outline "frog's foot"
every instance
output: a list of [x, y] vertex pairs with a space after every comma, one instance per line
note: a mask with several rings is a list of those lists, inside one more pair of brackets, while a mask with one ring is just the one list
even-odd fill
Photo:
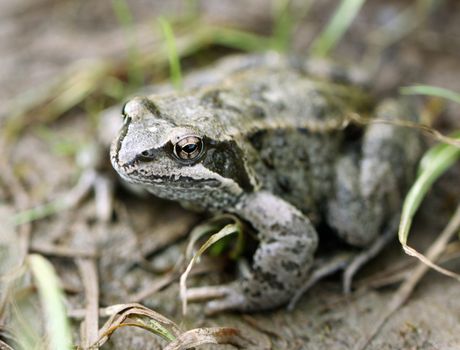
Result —
[[292, 311], [299, 300], [305, 293], [319, 281], [324, 278], [335, 273], [340, 270], [344, 270], [342, 277], [343, 292], [346, 294], [350, 293], [353, 278], [360, 268], [366, 264], [383, 250], [394, 237], [397, 231], [396, 229], [399, 219], [395, 218], [388, 226], [384, 233], [380, 236], [369, 246], [359, 253], [349, 252], [341, 252], [331, 257], [316, 260], [309, 277], [297, 291], [287, 306], [288, 311]]
[[303, 295], [320, 280], [345, 268], [349, 265], [355, 255], [351, 252], [341, 252], [331, 258], [327, 259], [321, 259], [316, 262], [308, 279], [304, 283], [296, 292], [290, 301], [287, 307], [287, 311], [292, 311], [295, 307], [298, 302]]
[[235, 310], [246, 311], [250, 309], [248, 301], [245, 295], [242, 291], [237, 282], [231, 283], [233, 284], [214, 286], [210, 286], [194, 288], [189, 289], [186, 295], [187, 301], [207, 301], [205, 309], [205, 314], [210, 315], [229, 310]]
[[357, 271], [366, 264], [377, 255], [392, 241], [396, 234], [397, 230], [397, 225], [399, 221], [399, 217], [392, 220], [392, 221], [383, 234], [376, 239], [373, 243], [358, 254], [354, 256], [352, 260], [348, 263], [345, 269], [342, 277], [343, 289], [344, 293], [347, 294], [351, 292], [351, 287], [353, 278]]

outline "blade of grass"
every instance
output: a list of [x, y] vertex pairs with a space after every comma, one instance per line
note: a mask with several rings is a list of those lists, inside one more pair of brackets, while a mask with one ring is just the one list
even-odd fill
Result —
[[127, 2], [124, 0], [112, 0], [112, 7], [115, 14], [120, 25], [124, 28], [129, 45], [128, 52], [128, 64], [127, 68], [128, 74], [128, 79], [132, 89], [135, 89], [143, 85], [143, 75], [141, 70], [137, 63], [139, 56], [139, 51], [137, 48], [134, 32], [134, 26], [133, 17]]
[[242, 233], [242, 224], [239, 219], [235, 216], [230, 214], [221, 214], [208, 220], [204, 223], [197, 226], [193, 229], [189, 236], [189, 241], [186, 249], [185, 258], [187, 259], [191, 259], [193, 255], [193, 250], [197, 241], [204, 236], [209, 234], [213, 232], [217, 232], [228, 224], [234, 224], [239, 226], [238, 231]]
[[202, 34], [210, 44], [221, 45], [226, 47], [250, 52], [253, 51], [262, 51], [269, 50], [272, 46], [272, 40], [271, 38], [251, 33], [241, 30], [232, 28], [213, 26], [206, 26], [202, 28]]
[[423, 170], [418, 177], [406, 196], [403, 206], [402, 214], [398, 234], [400, 242], [403, 246], [407, 246], [407, 240], [413, 217], [420, 205], [422, 200], [435, 181], [460, 158], [460, 148], [450, 145], [437, 145], [431, 154], [429, 159], [430, 161], [427, 165], [426, 161], [422, 162], [423, 166]]
[[274, 18], [273, 33], [271, 39], [272, 42], [271, 49], [281, 52], [288, 52], [291, 48], [293, 34], [299, 23], [303, 21], [306, 17], [316, 0], [305, 0], [302, 2], [295, 2], [291, 0], [278, 0], [274, 2]]
[[130, 326], [143, 328], [161, 337], [166, 340], [171, 341], [175, 340], [182, 332], [179, 326], [176, 325], [173, 321], [158, 313], [137, 303], [132, 303], [128, 304], [123, 304], [113, 305], [106, 309], [110, 316], [110, 317], [99, 331], [99, 340], [92, 346], [102, 346], [118, 328]]
[[67, 209], [67, 206], [64, 200], [60, 199], [55, 200], [55, 201], [38, 206], [34, 208], [25, 210], [20, 212], [16, 214], [12, 217], [12, 224], [16, 226], [41, 219], [52, 215], [60, 211]]
[[413, 86], [409, 86], [400, 88], [400, 93], [406, 95], [424, 95], [443, 98], [460, 104], [460, 94], [451, 90], [439, 87], [432, 86], [428, 85], [415, 85]]
[[343, 0], [341, 2], [327, 26], [319, 36], [313, 41], [310, 52], [313, 56], [326, 57], [334, 47], [338, 41], [344, 34], [349, 27], [361, 8], [365, 1], [366, 0]]
[[[430, 166], [442, 152], [445, 152], [445, 149], [449, 147], [450, 144], [441, 143], [431, 148], [423, 155], [423, 156], [419, 163], [418, 176], [428, 168], [430, 167]], [[460, 140], [460, 131], [457, 131], [448, 136], [450, 138], [454, 140]]]
[[[407, 253], [413, 255], [414, 251], [407, 245], [407, 241], [412, 219], [422, 200], [435, 181], [460, 158], [460, 145], [453, 143], [447, 144], [440, 144], [434, 147], [425, 154], [420, 163], [419, 174], [415, 182], [412, 186], [404, 201], [400, 225], [398, 235], [400, 241]], [[460, 94], [450, 90], [426, 85], [417, 85], [400, 89], [402, 94], [420, 94], [444, 98], [460, 104]], [[460, 131], [453, 134], [453, 139], [460, 142]]]
[[32, 272], [40, 296], [41, 304], [45, 314], [45, 321], [47, 336], [49, 343], [49, 349], [62, 350], [67, 349], [71, 349], [72, 345], [72, 340], [70, 327], [63, 301], [64, 297], [57, 275], [53, 267], [46, 259], [37, 254], [33, 254], [28, 257], [28, 264]]
[[197, 253], [193, 256], [188, 265], [186, 269], [180, 278], [180, 295], [182, 302], [182, 309], [184, 316], [187, 311], [187, 301], [186, 296], [187, 292], [186, 281], [189, 274], [193, 266], [196, 261], [209, 247], [223, 238], [231, 234], [238, 233], [240, 229], [239, 225], [235, 224], [228, 224], [218, 232], [210, 237], [200, 248]]
[[272, 41], [273, 39], [272, 47], [275, 51], [284, 52], [288, 51], [290, 42], [289, 41], [292, 35], [292, 29], [294, 24], [294, 20], [290, 10], [291, 10], [290, 6], [291, 2], [290, 0], [279, 0], [274, 3], [275, 7], [275, 22], [273, 32]]
[[180, 59], [177, 49], [174, 35], [173, 30], [170, 23], [164, 18], [160, 17], [158, 20], [165, 38], [167, 48], [169, 65], [170, 69], [170, 75], [171, 81], [174, 87], [178, 90], [182, 88], [182, 76], [181, 72]]

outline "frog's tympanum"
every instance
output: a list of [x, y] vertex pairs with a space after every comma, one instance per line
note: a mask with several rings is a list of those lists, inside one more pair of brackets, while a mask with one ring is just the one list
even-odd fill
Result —
[[286, 303], [308, 278], [323, 226], [335, 232], [340, 239], [353, 246], [366, 248], [373, 243], [392, 219], [398, 216], [404, 191], [411, 180], [420, 151], [418, 134], [412, 130], [387, 123], [372, 123], [362, 126], [348, 124], [351, 114], [388, 120], [416, 120], [414, 113], [399, 101], [390, 98], [375, 104], [359, 75], [344, 69], [315, 65], [305, 61], [271, 53], [227, 59], [216, 66], [217, 78], [209, 78], [209, 71], [195, 87], [183, 91], [133, 98], [123, 106], [124, 125], [111, 148], [111, 161], [118, 174], [128, 182], [138, 184], [157, 196], [182, 202], [190, 206], [214, 212], [234, 213], [257, 230], [259, 243], [253, 258], [250, 274], [229, 285], [216, 287], [221, 297], [208, 303], [209, 310], [216, 311], [227, 309], [254, 311], [272, 308]]

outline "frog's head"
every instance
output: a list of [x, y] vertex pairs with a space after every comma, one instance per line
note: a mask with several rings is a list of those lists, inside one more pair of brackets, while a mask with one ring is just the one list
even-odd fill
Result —
[[[126, 103], [123, 108], [124, 124], [118, 136], [114, 141], [111, 148], [111, 157], [112, 165], [122, 178], [132, 183], [139, 184], [151, 192], [163, 198], [193, 202], [199, 202], [206, 207], [213, 206], [212, 202], [226, 202], [219, 205], [227, 205], [241, 194], [253, 188], [238, 146], [233, 140], [218, 139], [216, 131], [219, 129], [215, 120], [211, 128], [202, 119], [194, 118], [195, 109], [189, 107], [186, 111], [179, 108], [163, 108], [158, 104], [147, 98], [134, 98]], [[172, 115], [171, 109], [182, 111], [182, 116]], [[184, 117], [183, 113], [191, 113], [190, 117]]]

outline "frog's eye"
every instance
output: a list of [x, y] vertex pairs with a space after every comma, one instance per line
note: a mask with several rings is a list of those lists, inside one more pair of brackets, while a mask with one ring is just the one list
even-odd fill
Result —
[[196, 136], [185, 136], [175, 143], [173, 148], [174, 154], [178, 159], [183, 160], [195, 160], [202, 154], [203, 148], [203, 143], [202, 139]]

